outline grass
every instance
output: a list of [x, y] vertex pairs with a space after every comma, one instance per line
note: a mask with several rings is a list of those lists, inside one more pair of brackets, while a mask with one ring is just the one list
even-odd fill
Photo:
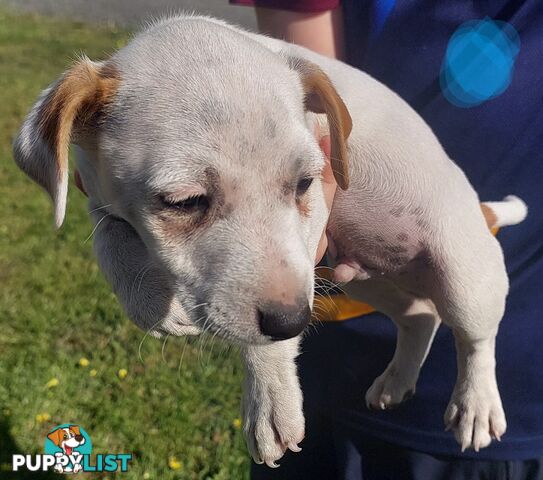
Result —
[[[11, 155], [11, 141], [23, 118], [40, 92], [62, 72], [78, 54], [83, 52], [93, 59], [100, 59], [125, 44], [129, 36], [127, 32], [36, 16], [12, 14], [0, 8], [0, 210], [2, 214], [0, 221], [0, 478], [60, 478], [52, 475], [10, 473], [12, 453], [42, 454], [46, 433], [58, 424], [72, 422], [82, 425], [93, 439], [93, 453], [134, 453], [129, 473], [122, 474], [122, 479], [242, 479], [248, 476], [248, 458], [239, 425], [241, 370], [237, 355], [219, 345], [212, 349], [193, 341], [171, 338], [165, 343], [147, 336], [141, 348], [141, 361], [137, 352], [145, 334], [130, 323], [96, 267], [90, 242], [84, 242], [91, 230], [83, 197], [71, 184], [66, 222], [60, 231], [52, 228], [52, 208], [46, 195], [17, 169]], [[107, 475], [87, 474], [77, 478], [107, 478]], [[80, 358], [88, 359], [88, 366], [79, 365]], [[126, 378], [119, 375], [120, 369], [127, 369]]]

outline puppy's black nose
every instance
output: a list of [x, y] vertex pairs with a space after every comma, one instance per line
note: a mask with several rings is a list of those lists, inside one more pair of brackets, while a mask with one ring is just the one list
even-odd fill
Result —
[[265, 307], [258, 310], [259, 326], [262, 334], [271, 337], [272, 340], [285, 340], [299, 335], [304, 329], [310, 320], [311, 310], [308, 304], [304, 302], [303, 306], [288, 306], [281, 304], [269, 304]]
[[79, 442], [83, 441], [84, 437], [81, 435], [75, 435], [75, 440]]

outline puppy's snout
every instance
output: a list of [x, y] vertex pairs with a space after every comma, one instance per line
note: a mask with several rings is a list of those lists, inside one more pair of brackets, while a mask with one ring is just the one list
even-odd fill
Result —
[[82, 442], [84, 439], [85, 438], [81, 435], [75, 435], [75, 440], [78, 442]]
[[267, 336], [274, 340], [285, 340], [299, 335], [304, 329], [310, 320], [311, 310], [308, 303], [304, 302], [305, 303], [294, 305], [274, 304], [270, 304], [265, 307], [258, 310], [259, 327], [262, 334]]

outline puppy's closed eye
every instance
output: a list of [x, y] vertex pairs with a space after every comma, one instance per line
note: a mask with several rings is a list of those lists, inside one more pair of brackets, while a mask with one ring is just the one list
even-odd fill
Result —
[[311, 185], [313, 181], [313, 177], [305, 177], [301, 179], [300, 179], [296, 187], [296, 196], [299, 197], [305, 194]]
[[170, 210], [185, 214], [201, 214], [206, 212], [210, 205], [210, 201], [208, 197], [202, 194], [203, 195], [195, 195], [182, 199], [177, 199], [166, 196], [159, 196], [160, 200], [163, 207]]
[[169, 241], [174, 241], [178, 242], [183, 238], [191, 235], [203, 227], [212, 223], [214, 217], [211, 211], [211, 197], [204, 194], [195, 193], [188, 196], [184, 196], [168, 194], [156, 195], [152, 213], [150, 219], [155, 227], [157, 232], [161, 232], [162, 236]]
[[313, 177], [306, 176], [301, 178], [298, 182], [296, 186], [295, 197], [296, 201], [296, 205], [301, 215], [308, 217], [310, 210], [309, 198], [305, 195], [311, 186], [313, 182]]

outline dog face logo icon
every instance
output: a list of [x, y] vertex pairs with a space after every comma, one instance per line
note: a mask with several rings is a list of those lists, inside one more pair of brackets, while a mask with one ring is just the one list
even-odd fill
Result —
[[45, 472], [53, 468], [55, 472], [73, 474], [84, 472], [92, 472], [96, 473], [107, 472], [113, 473], [118, 472], [127, 472], [134, 455], [130, 453], [103, 453], [92, 455], [92, 443], [90, 437], [82, 427], [75, 424], [68, 423], [57, 426], [46, 435], [43, 454], [32, 455], [28, 454], [13, 454], [12, 459], [12, 471], [18, 472], [24, 469], [30, 472], [40, 471]]
[[55, 445], [61, 448], [66, 455], [71, 455], [74, 448], [81, 446], [85, 443], [85, 438], [81, 435], [79, 426], [73, 425], [68, 427], [62, 428], [58, 428], [52, 432], [47, 436]]
[[48, 434], [45, 443], [45, 453], [54, 455], [57, 459], [54, 470], [60, 473], [79, 473], [82, 469], [82, 461], [83, 455], [87, 455], [91, 453], [92, 445], [90, 438], [83, 428], [77, 425], [65, 424], [57, 427]]

